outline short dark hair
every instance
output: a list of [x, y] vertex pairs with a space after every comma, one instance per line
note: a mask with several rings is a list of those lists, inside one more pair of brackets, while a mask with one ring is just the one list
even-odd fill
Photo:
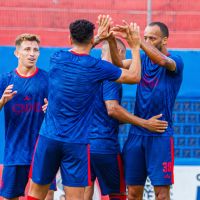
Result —
[[169, 35], [169, 31], [168, 28], [164, 23], [160, 22], [152, 22], [148, 25], [151, 26], [155, 26], [155, 25], [159, 26], [160, 29], [163, 35], [163, 37], [167, 37], [168, 39]]
[[79, 19], [71, 23], [69, 27], [70, 31], [70, 36], [71, 34], [72, 39], [75, 43], [86, 44], [88, 44], [94, 35], [94, 33], [95, 25], [91, 22], [87, 20], [83, 19]]
[[38, 35], [27, 33], [23, 33], [25, 34], [18, 35], [15, 41], [15, 45], [18, 46], [20, 46], [23, 41], [36, 41], [39, 45], [40, 43], [40, 39]]

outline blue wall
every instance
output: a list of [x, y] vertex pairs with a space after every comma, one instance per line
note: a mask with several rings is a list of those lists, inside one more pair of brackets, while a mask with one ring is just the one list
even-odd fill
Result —
[[[177, 51], [173, 50], [178, 54], [181, 55], [184, 61], [185, 66], [183, 83], [180, 90], [179, 95], [179, 97], [190, 97], [194, 98], [196, 97], [200, 97], [200, 80], [199, 76], [200, 72], [200, 51], [181, 51], [177, 50]], [[14, 55], [14, 47], [0, 47], [0, 74], [6, 72], [7, 72], [13, 69], [17, 66], [17, 60]], [[40, 56], [38, 61], [37, 66], [44, 69], [48, 71], [49, 67], [49, 58], [51, 54], [57, 50], [57, 48], [41, 48]], [[4, 143], [4, 127], [3, 112], [0, 112], [0, 164], [2, 161], [2, 154]], [[131, 97], [135, 96], [135, 94], [136, 86], [130, 85], [124, 85], [124, 89], [123, 92], [125, 97]], [[100, 57], [101, 50], [97, 49], [93, 49], [95, 50], [92, 50], [91, 54], [96, 57]], [[130, 58], [130, 51], [127, 51], [127, 57]]]

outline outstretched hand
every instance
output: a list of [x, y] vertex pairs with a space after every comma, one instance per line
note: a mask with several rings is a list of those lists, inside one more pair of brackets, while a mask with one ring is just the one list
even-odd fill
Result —
[[1, 101], [3, 105], [4, 105], [14, 97], [17, 93], [17, 91], [13, 91], [13, 89], [14, 85], [12, 84], [8, 86], [7, 86], [5, 90], [4, 91], [3, 96], [2, 94]]
[[99, 39], [104, 40], [108, 38], [112, 33], [111, 31], [110, 33], [110, 28], [113, 22], [112, 23], [112, 18], [108, 15], [99, 15], [98, 18], [98, 22], [97, 20], [98, 26], [97, 37], [98, 35]]
[[131, 49], [132, 48], [140, 48], [141, 39], [140, 34], [140, 28], [137, 24], [132, 22], [129, 25], [124, 19], [123, 21], [123, 25], [117, 25], [111, 29], [111, 33], [112, 31], [115, 36], [118, 36], [124, 39], [126, 39]]

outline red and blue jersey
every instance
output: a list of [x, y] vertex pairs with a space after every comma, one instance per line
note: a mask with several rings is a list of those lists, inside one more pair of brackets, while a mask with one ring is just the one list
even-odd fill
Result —
[[44, 103], [44, 98], [47, 98], [48, 94], [48, 76], [47, 72], [37, 68], [35, 73], [31, 76], [27, 77], [24, 77], [18, 74], [16, 70], [7, 73], [0, 76], [0, 97], [8, 85], [12, 84], [14, 85], [13, 90], [18, 91], [14, 98], [7, 102], [4, 107], [5, 119], [5, 138], [4, 161], [4, 165], [30, 165], [32, 159], [34, 148], [44, 116], [44, 114], [41, 107]]
[[142, 62], [142, 77], [140, 82], [137, 88], [135, 110], [135, 115], [142, 118], [147, 119], [159, 114], [163, 115], [161, 119], [168, 121], [168, 128], [163, 134], [153, 133], [141, 127], [135, 126], [131, 126], [130, 132], [131, 134], [152, 136], [152, 135], [156, 135], [169, 136], [173, 135], [172, 120], [172, 114], [174, 103], [182, 82], [183, 70], [183, 62], [180, 56], [172, 54], [168, 56], [175, 61], [176, 65], [176, 70], [173, 72], [168, 70], [164, 67], [158, 65], [152, 62], [146, 54], [142, 54], [141, 58]]
[[108, 81], [104, 81], [101, 86], [95, 100], [95, 109], [94, 113], [93, 122], [91, 126], [90, 127], [90, 132], [89, 136], [90, 142], [90, 152], [93, 153], [119, 153], [120, 149], [118, 139], [118, 137], [119, 121], [113, 118], [108, 115], [105, 103], [105, 101], [110, 100], [116, 100], [120, 103], [121, 103], [122, 93], [122, 88], [121, 84], [114, 82]]
[[41, 130], [40, 134], [46, 137], [64, 142], [89, 144], [88, 136], [90, 123], [92, 123], [94, 108], [95, 97], [97, 94], [103, 80], [117, 80], [121, 75], [122, 71], [118, 68], [110, 63], [109, 62], [94, 58], [89, 55], [83, 54], [78, 54], [65, 50], [60, 50], [53, 55], [50, 60], [51, 69], [49, 73], [49, 93], [48, 98], [49, 104]]

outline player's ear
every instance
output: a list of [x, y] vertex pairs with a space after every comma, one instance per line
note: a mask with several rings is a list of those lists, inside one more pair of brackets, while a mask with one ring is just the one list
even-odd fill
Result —
[[165, 36], [162, 40], [162, 45], [164, 45], [162, 46], [167, 45], [168, 38], [166, 37]]
[[14, 55], [18, 58], [19, 58], [19, 53], [17, 49], [14, 51]]
[[94, 43], [94, 38], [93, 36], [90, 42], [92, 45], [93, 46], [95, 42]]

